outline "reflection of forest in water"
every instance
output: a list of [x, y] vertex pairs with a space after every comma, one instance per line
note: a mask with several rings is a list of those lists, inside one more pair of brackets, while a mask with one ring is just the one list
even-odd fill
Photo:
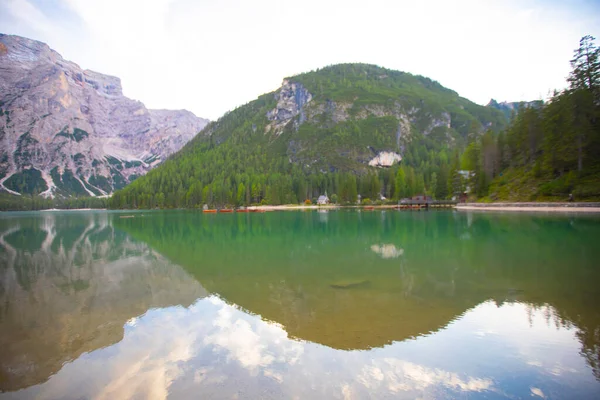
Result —
[[40, 213], [0, 219], [0, 347], [3, 353], [0, 363], [0, 390], [13, 390], [42, 382], [61, 368], [63, 364], [86, 352], [114, 344], [122, 339], [124, 322], [143, 313], [152, 307], [163, 307], [182, 303], [188, 305], [205, 294], [203, 288], [180, 268], [153, 251], [147, 245], [132, 240], [128, 235], [113, 228], [110, 215], [103, 213]]
[[600, 273], [596, 266], [600, 253], [596, 240], [600, 235], [600, 219], [592, 216], [530, 215], [439, 212], [420, 213], [335, 211], [327, 213], [295, 212], [209, 216], [187, 212], [155, 213], [144, 217], [116, 221], [116, 225], [149, 245], [196, 276], [206, 289], [264, 318], [282, 324], [290, 335], [340, 349], [359, 349], [375, 347], [436, 331], [478, 304], [490, 299], [498, 304], [515, 301], [526, 303], [532, 309], [555, 310], [547, 315], [554, 324], [576, 327], [583, 353], [599, 379], [600, 329], [600, 291], [597, 286]]
[[0, 347], [5, 349], [0, 366], [0, 390], [12, 390], [44, 381], [68, 361], [90, 351], [121, 341], [124, 322], [153, 308], [179, 304], [188, 305], [209, 291], [263, 318], [281, 324], [291, 336], [340, 349], [367, 349], [435, 332], [475, 306], [491, 298], [497, 303], [516, 301], [527, 303], [530, 310], [546, 310], [550, 323], [576, 327], [583, 354], [599, 377], [600, 316], [595, 307], [599, 303], [598, 272], [594, 264], [600, 254], [594, 240], [600, 233], [599, 220], [591, 218], [440, 213], [354, 212], [341, 211], [326, 213], [297, 212], [208, 216], [191, 212], [144, 212], [127, 219], [112, 213], [40, 213], [0, 219]]

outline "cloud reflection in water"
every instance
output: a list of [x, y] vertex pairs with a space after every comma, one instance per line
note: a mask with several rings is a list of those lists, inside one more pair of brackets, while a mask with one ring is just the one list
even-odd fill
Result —
[[403, 255], [405, 251], [401, 248], [397, 248], [394, 244], [375, 244], [371, 246], [371, 250], [376, 253], [380, 255], [382, 258], [387, 259], [396, 258]]
[[[530, 324], [531, 311], [523, 304], [509, 304], [501, 306], [503, 321], [488, 320], [495, 303], [483, 303], [437, 334], [366, 351], [344, 351], [290, 338], [283, 327], [247, 313], [215, 296], [199, 300], [187, 309], [181, 306], [150, 310], [143, 315], [126, 322], [124, 340], [114, 345], [91, 352], [66, 365], [45, 383], [18, 392], [1, 394], [9, 398], [93, 398], [102, 399], [138, 397], [161, 399], [170, 395], [176, 398], [218, 397], [265, 398], [362, 398], [370, 396], [378, 398], [454, 397], [459, 393], [475, 394], [490, 391], [501, 397], [509, 395], [523, 396], [522, 392], [508, 393], [513, 389], [502, 382], [502, 374], [496, 374], [482, 363], [478, 373], [462, 367], [460, 359], [474, 349], [466, 345], [447, 346], [455, 336], [464, 336], [466, 340], [485, 346], [485, 340], [506, 340], [508, 346], [518, 346], [519, 342], [503, 336], [503, 326], [510, 325], [514, 333]], [[572, 330], [543, 324], [542, 309], [538, 319], [534, 311], [535, 331], [542, 335], [550, 335], [556, 342], [558, 350], [570, 354], [579, 346]], [[526, 342], [518, 368], [547, 375], [549, 371], [539, 371], [539, 363], [531, 364], [532, 357], [543, 357], [544, 348], [532, 348]], [[564, 372], [584, 367], [582, 359], [565, 358]], [[533, 389], [525, 388], [528, 394], [548, 393], [539, 380]], [[471, 354], [468, 365], [478, 365], [477, 354]], [[452, 359], [452, 363], [445, 362], [443, 357]]]

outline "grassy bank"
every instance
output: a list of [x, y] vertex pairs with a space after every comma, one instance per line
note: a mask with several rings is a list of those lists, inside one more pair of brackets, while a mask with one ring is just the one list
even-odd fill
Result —
[[547, 174], [542, 174], [535, 168], [523, 168], [510, 168], [506, 170], [491, 183], [488, 196], [483, 197], [479, 201], [488, 202], [504, 201], [517, 202], [560, 202], [569, 200], [569, 195], [572, 194], [575, 201], [586, 202], [600, 201], [600, 171], [586, 171], [580, 174], [574, 171], [569, 172], [557, 177]]

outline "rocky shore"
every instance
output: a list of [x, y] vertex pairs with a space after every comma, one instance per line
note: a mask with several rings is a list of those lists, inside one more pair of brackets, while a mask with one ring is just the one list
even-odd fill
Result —
[[600, 202], [564, 202], [560, 203], [552, 202], [520, 202], [518, 203], [463, 203], [456, 206], [457, 210], [497, 211], [526, 211], [549, 212], [593, 212], [600, 213]]

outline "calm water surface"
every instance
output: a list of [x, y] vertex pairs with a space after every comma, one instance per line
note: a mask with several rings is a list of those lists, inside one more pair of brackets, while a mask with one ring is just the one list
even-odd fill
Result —
[[123, 213], [101, 212], [4, 213], [0, 215], [0, 399], [239, 398], [600, 398], [600, 216], [437, 212], [348, 211], [205, 215], [191, 211]]

